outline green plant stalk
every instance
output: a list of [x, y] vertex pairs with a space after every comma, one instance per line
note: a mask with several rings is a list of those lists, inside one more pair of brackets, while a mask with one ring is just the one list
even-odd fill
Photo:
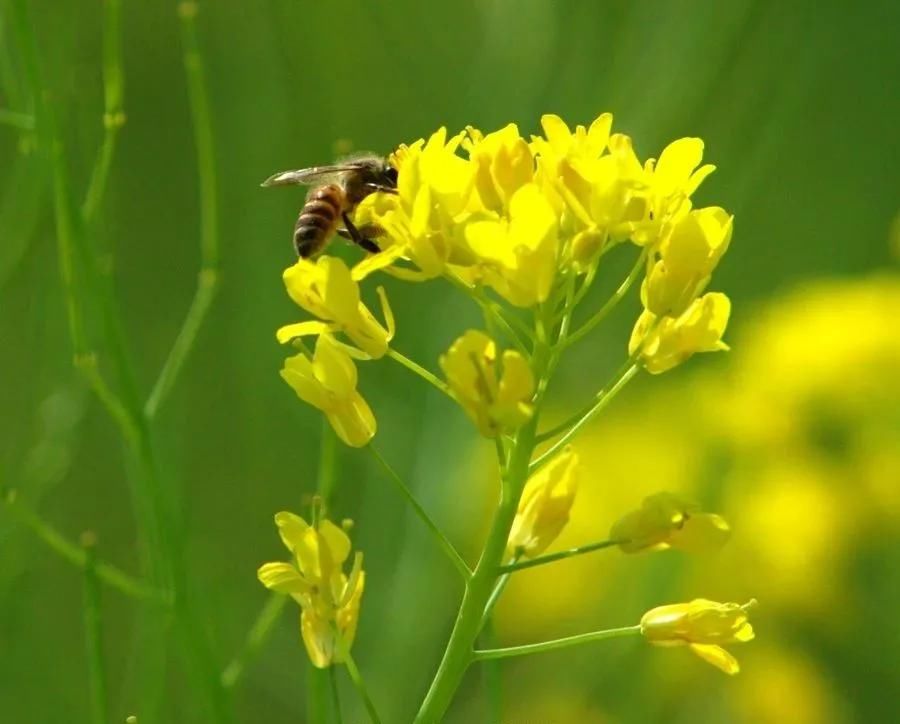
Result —
[[438, 544], [464, 580], [469, 580], [472, 573], [465, 561], [450, 541], [428, 514], [399, 475], [371, 443], [366, 446], [371, 453], [426, 526]]
[[606, 639], [639, 635], [641, 634], [641, 625], [596, 631], [548, 641], [533, 644], [497, 649], [480, 650], [474, 652], [474, 658], [479, 661], [499, 659], [545, 652]]
[[243, 647], [222, 672], [221, 678], [222, 684], [225, 688], [233, 688], [243, 676], [247, 668], [258, 656], [274, 628], [285, 606], [290, 599], [282, 594], [272, 593], [269, 597], [257, 616], [248, 633]]
[[501, 566], [499, 570], [507, 575], [517, 571], [539, 566], [577, 556], [619, 545], [627, 541], [613, 540], [606, 540], [545, 555], [538, 557], [521, 561], [515, 561]]
[[[5, 495], [6, 508], [17, 520], [27, 527], [52, 550], [60, 556], [80, 569], [84, 569], [86, 562], [86, 555], [84, 549], [71, 542], [20, 500], [12, 490]], [[100, 561], [94, 561], [95, 574], [102, 582], [126, 596], [143, 601], [151, 601], [159, 605], [170, 605], [162, 592], [154, 589], [143, 582], [125, 573], [113, 565]]]
[[85, 626], [86, 648], [92, 716], [93, 724], [108, 724], [107, 693], [107, 678], [104, 664], [102, 640], [102, 618], [100, 604], [100, 584], [96, 563], [96, 549], [94, 536], [86, 532], [82, 537], [82, 546], [85, 564], [83, 568], [83, 609]]
[[144, 408], [148, 418], [153, 418], [178, 377], [192, 349], [218, 290], [220, 273], [219, 229], [217, 177], [211, 108], [206, 87], [205, 74], [196, 28], [197, 5], [193, 2], [183, 2], [178, 9], [189, 101], [192, 115], [200, 190], [200, 244], [201, 266], [194, 296], [176, 339]]
[[[495, 585], [498, 569], [505, 553], [510, 530], [516, 514], [520, 496], [529, 475], [529, 464], [533, 452], [542, 399], [547, 383], [547, 371], [550, 361], [550, 348], [545, 344], [537, 343], [532, 361], [532, 368], [538, 384], [532, 418], [519, 430], [509, 451], [507, 467], [502, 473], [501, 501], [495, 512], [480, 559], [466, 586], [456, 620], [437, 672], [415, 719], [415, 724], [434, 724], [441, 721], [472, 660], [475, 642], [481, 629], [485, 609]], [[547, 334], [539, 334], [537, 339], [546, 339]]]
[[33, 130], [35, 125], [33, 116], [27, 114], [0, 108], [0, 125], [7, 125], [20, 130], [27, 131]]
[[118, 134], [125, 120], [123, 108], [124, 88], [124, 78], [122, 56], [122, 29], [120, 0], [104, 0], [103, 43], [104, 112], [103, 119], [104, 134], [100, 150], [94, 165], [81, 213], [89, 225], [95, 218], [104, 196], [115, 151]]
[[377, 710], [365, 684], [364, 680], [346, 644], [341, 636], [336, 633], [336, 636], [343, 660], [352, 682], [356, 688], [364, 704], [372, 724], [381, 724], [381, 720], [378, 714]]
[[403, 355], [393, 348], [387, 349], [387, 356], [396, 361], [414, 373], [422, 378], [441, 392], [452, 399], [455, 399], [449, 387], [435, 375], [417, 363]]
[[343, 724], [343, 720], [340, 696], [335, 667], [331, 666], [328, 671], [331, 688], [333, 708], [337, 724]]

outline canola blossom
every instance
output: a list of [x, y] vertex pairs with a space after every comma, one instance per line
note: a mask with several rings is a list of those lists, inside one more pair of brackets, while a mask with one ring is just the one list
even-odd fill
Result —
[[343, 652], [351, 647], [356, 632], [361, 598], [365, 583], [361, 553], [355, 553], [349, 575], [343, 571], [344, 564], [350, 557], [351, 543], [347, 533], [330, 521], [324, 519], [314, 526], [309, 524], [301, 517], [289, 512], [279, 512], [274, 518], [281, 539], [293, 556], [293, 563], [275, 562], [263, 564], [258, 571], [258, 578], [262, 584], [271, 590], [291, 596], [301, 607], [301, 635], [311, 661], [318, 668], [326, 668], [334, 662], [343, 662]]
[[[316, 260], [300, 259], [283, 273], [288, 296], [311, 317], [280, 328], [276, 339], [302, 349], [286, 361], [281, 374], [302, 400], [322, 412], [343, 444], [368, 448], [462, 577], [465, 590], [448, 643], [414, 722], [442, 721], [472, 661], [522, 655], [624, 635], [641, 635], [657, 645], [685, 645], [726, 672], [736, 673], [738, 663], [719, 645], [753, 638], [744, 607], [701, 600], [653, 609], [636, 625], [504, 649], [477, 650], [477, 643], [510, 576], [519, 570], [617, 546], [624, 554], [677, 548], [689, 554], [715, 549], [726, 543], [730, 528], [723, 518], [667, 493], [656, 494], [614, 523], [609, 537], [566, 550], [551, 550], [568, 523], [579, 485], [606, 485], [602, 470], [584, 470], [571, 443], [640, 371], [660, 375], [700, 353], [724, 351], [731, 300], [714, 288], [713, 277], [732, 241], [733, 215], [718, 206], [694, 207], [694, 194], [716, 167], [704, 161], [704, 143], [696, 138], [676, 139], [655, 156], [641, 160], [630, 137], [614, 130], [612, 114], [603, 113], [588, 125], [571, 127], [555, 114], [541, 117], [539, 134], [526, 136], [512, 123], [488, 133], [470, 126], [452, 135], [443, 127], [425, 138], [397, 147], [388, 160], [397, 173], [396, 188], [374, 190], [352, 210], [353, 224], [371, 234], [379, 250], [347, 263], [332, 246]], [[442, 402], [470, 420], [473, 438], [493, 444], [499, 488], [484, 544], [472, 567], [375, 447], [376, 416], [358, 389], [357, 366], [396, 361], [442, 394]], [[297, 564], [266, 564], [259, 572], [264, 585], [294, 597], [301, 604], [303, 639], [315, 667], [340, 662], [341, 642], [348, 647], [355, 629], [363, 583], [358, 557], [349, 576], [340, 570], [351, 548], [344, 532], [326, 521], [312, 526], [281, 513], [281, 533]], [[593, 366], [580, 373], [586, 405], [553, 428], [541, 418], [555, 373], [569, 348], [584, 340], [632, 290], [642, 306], [629, 339], [617, 343], [622, 365], [608, 380]], [[370, 286], [377, 275], [390, 285], [441, 281], [469, 299], [484, 320], [446, 333], [441, 325], [416, 327], [416, 314], [401, 314], [397, 326], [384, 288]], [[605, 301], [595, 303], [598, 278], [614, 283], [606, 255], [631, 257], [632, 270]], [[399, 351], [417, 336], [440, 333], [442, 354], [417, 362]], [[375, 722], [374, 706], [350, 657], [347, 668]], [[378, 295], [380, 319], [364, 299]], [[303, 344], [306, 337], [317, 338], [312, 356]]]
[[651, 643], [658, 646], [687, 646], [701, 658], [729, 675], [737, 674], [740, 669], [738, 662], [721, 644], [749, 642], [755, 635], [747, 613], [757, 602], [752, 600], [743, 605], [732, 603], [719, 603], [703, 599], [696, 599], [688, 603], [665, 605], [649, 610], [641, 619], [641, 634]]

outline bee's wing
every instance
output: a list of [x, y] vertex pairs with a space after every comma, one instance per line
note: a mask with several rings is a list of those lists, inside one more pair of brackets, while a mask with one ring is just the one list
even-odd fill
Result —
[[288, 185], [307, 185], [334, 182], [338, 181], [345, 173], [358, 170], [362, 166], [357, 162], [347, 162], [339, 164], [313, 167], [304, 169], [279, 172], [270, 177], [261, 184], [264, 187]]

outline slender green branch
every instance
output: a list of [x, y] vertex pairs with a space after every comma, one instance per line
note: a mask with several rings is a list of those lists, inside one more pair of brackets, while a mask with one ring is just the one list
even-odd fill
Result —
[[222, 686], [226, 688], [233, 688], [243, 676], [247, 668], [257, 657], [273, 631], [280, 615], [290, 598], [282, 594], [273, 593], [269, 597], [257, 616], [248, 633], [244, 643], [240, 650], [224, 669], [221, 675]]
[[343, 724], [343, 720], [340, 696], [336, 673], [336, 667], [332, 666], [328, 669], [329, 677], [331, 688], [333, 707], [337, 724]]
[[543, 453], [531, 463], [529, 469], [532, 473], [538, 469], [547, 462], [573, 438], [579, 431], [599, 414], [612, 400], [618, 393], [639, 371], [640, 366], [630, 358], [625, 366], [619, 372], [611, 385], [599, 394], [590, 409], [579, 419], [556, 441]]
[[100, 604], [100, 589], [96, 558], [96, 539], [93, 533], [87, 532], [82, 535], [81, 542], [84, 557], [83, 608], [85, 627], [86, 647], [92, 715], [93, 724], [107, 724], [108, 720], [106, 672], [104, 663], [102, 639], [102, 618]]
[[150, 419], [154, 418], [165, 398], [173, 387], [190, 352], [216, 294], [219, 276], [215, 270], [204, 269], [199, 273], [197, 289], [181, 328], [144, 407], [144, 414]]
[[197, 6], [195, 2], [183, 2], [179, 7], [184, 63], [193, 124], [200, 189], [200, 240], [201, 266], [193, 299], [171, 350], [144, 408], [146, 416], [153, 418], [173, 386], [194, 345], [200, 329], [206, 318], [217, 291], [219, 282], [219, 245], [217, 176], [210, 106], [205, 79], [205, 73], [196, 30]]
[[[61, 557], [81, 569], [87, 565], [85, 549], [67, 539], [22, 501], [15, 490], [8, 490], [2, 496], [7, 509], [16, 520], [27, 527], [51, 549]], [[158, 604], [167, 605], [167, 598], [159, 591], [108, 563], [95, 561], [94, 566], [97, 577], [105, 584], [127, 596], [139, 600], [154, 602]]]
[[29, 131], [34, 130], [35, 126], [34, 116], [10, 110], [0, 108], [0, 124], [10, 126], [22, 130]]
[[422, 378], [437, 389], [452, 399], [455, 399], [448, 385], [441, 380], [435, 375], [417, 363], [403, 355], [393, 348], [388, 348], [387, 355], [391, 358]]
[[644, 249], [638, 257], [628, 275], [607, 301], [595, 314], [578, 329], [570, 335], [563, 344], [564, 348], [569, 347], [584, 337], [600, 324], [625, 296], [633, 284], [641, 274], [648, 251]]
[[467, 564], [452, 543], [440, 529], [417, 500], [410, 489], [371, 443], [367, 447], [372, 454], [412, 507], [418, 516], [426, 526], [440, 547], [463, 578], [467, 580], [471, 577], [472, 573]]
[[498, 649], [478, 650], [474, 651], [474, 658], [480, 661], [512, 657], [545, 652], [596, 641], [621, 637], [640, 635], [641, 631], [641, 625], [596, 631], [538, 643]]
[[104, 196], [115, 151], [118, 134], [125, 121], [125, 115], [123, 110], [124, 82], [122, 55], [122, 29], [120, 0], [104, 0], [105, 10], [103, 24], [103, 59], [104, 113], [103, 118], [104, 136], [94, 165], [85, 199], [82, 206], [82, 214], [86, 222], [90, 223], [95, 217]]
[[501, 566], [499, 570], [507, 576], [513, 572], [546, 564], [618, 545], [625, 541], [616, 540], [606, 540], [553, 553], [534, 558], [518, 561], [514, 561], [508, 564]]
[[514, 316], [508, 317], [497, 303], [488, 298], [480, 289], [467, 283], [452, 271], [448, 271], [445, 277], [455, 286], [471, 297], [479, 306], [484, 314], [490, 316], [494, 321], [505, 333], [517, 349], [525, 356], [529, 353], [520, 335], [524, 335], [525, 339], [533, 340], [533, 335], [531, 331], [521, 320]]
[[[481, 668], [483, 685], [485, 689], [489, 716], [488, 721], [492, 724], [500, 724], [503, 720], [503, 688], [502, 665], [500, 661], [490, 661], [483, 664]], [[491, 649], [497, 647], [497, 642], [494, 629], [494, 623], [492, 617], [487, 617], [483, 623], [483, 627], [476, 644], [477, 648]]]
[[492, 590], [489, 598], [485, 606], [482, 623], [482, 627], [489, 621], [493, 613], [495, 607], [505, 589], [511, 575], [507, 573], [498, 578]]
[[343, 661], [347, 669], [348, 673], [364, 704], [372, 724], [381, 724], [381, 721], [364, 681], [346, 644], [341, 636], [336, 633], [336, 637], [341, 653]]

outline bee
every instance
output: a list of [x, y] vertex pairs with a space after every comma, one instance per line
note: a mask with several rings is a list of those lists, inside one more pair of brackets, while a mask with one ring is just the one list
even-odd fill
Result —
[[331, 237], [337, 234], [355, 243], [369, 253], [380, 252], [378, 245], [369, 237], [377, 235], [378, 229], [374, 227], [356, 228], [349, 215], [364, 198], [375, 192], [397, 193], [397, 171], [383, 157], [367, 154], [351, 158], [336, 164], [277, 173], [263, 182], [262, 187], [290, 185], [312, 185], [294, 228], [293, 243], [299, 258], [310, 258], [323, 250]]

